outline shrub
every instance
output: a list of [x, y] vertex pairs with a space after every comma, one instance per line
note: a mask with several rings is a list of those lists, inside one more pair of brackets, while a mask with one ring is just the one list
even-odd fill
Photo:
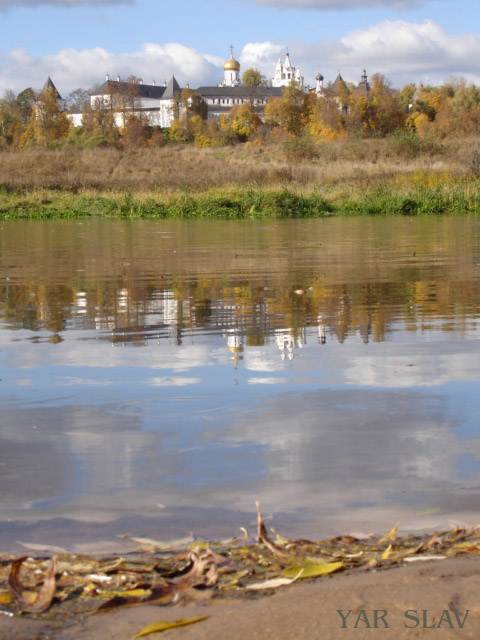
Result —
[[295, 161], [304, 160], [311, 160], [318, 157], [318, 150], [313, 138], [308, 134], [292, 137], [290, 139], [283, 143], [283, 149], [287, 160]]

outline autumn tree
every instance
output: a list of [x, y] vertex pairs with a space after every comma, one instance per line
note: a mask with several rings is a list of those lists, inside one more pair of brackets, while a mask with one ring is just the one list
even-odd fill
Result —
[[86, 111], [90, 106], [90, 95], [88, 91], [81, 88], [77, 88], [68, 95], [66, 99], [66, 105], [68, 112], [73, 113], [82, 113]]
[[86, 131], [89, 146], [98, 146], [115, 145], [119, 139], [119, 131], [115, 119], [115, 113], [112, 108], [110, 102], [104, 100], [102, 96], [96, 100], [90, 109], [86, 110], [83, 116], [82, 123], [82, 128]]
[[231, 109], [227, 116], [227, 121], [233, 131], [240, 141], [246, 141], [255, 133], [262, 122], [251, 104], [245, 103], [244, 104], [236, 105]]
[[266, 79], [257, 68], [249, 68], [243, 73], [242, 78], [242, 84], [247, 87], [257, 87], [266, 86], [267, 82]]
[[[173, 119], [170, 126], [170, 139], [180, 142], [194, 141], [195, 135], [199, 135], [200, 124], [207, 119], [208, 108], [207, 104], [199, 94], [188, 88], [184, 88], [179, 95], [174, 96], [172, 107], [172, 113]], [[193, 124], [189, 121], [196, 117]]]
[[309, 105], [308, 128], [310, 134], [317, 142], [330, 140], [334, 140], [343, 135], [344, 135], [343, 118], [336, 98], [331, 95], [325, 95], [317, 98], [313, 93], [309, 100]]
[[147, 136], [146, 123], [143, 122], [132, 113], [127, 119], [123, 129], [123, 147], [128, 150], [145, 147], [147, 144]]
[[265, 110], [265, 123], [274, 126], [279, 126], [290, 133], [299, 134], [304, 127], [308, 119], [308, 112], [306, 94], [292, 83], [290, 86], [286, 87], [282, 97], [273, 100], [267, 103]]
[[31, 146], [41, 146], [48, 149], [52, 143], [61, 139], [67, 136], [71, 127], [71, 124], [65, 113], [60, 110], [57, 99], [57, 93], [55, 89], [51, 87], [46, 87], [38, 96], [33, 107], [30, 119], [20, 139], [19, 144], [20, 148]]
[[383, 137], [397, 129], [404, 126], [406, 119], [406, 115], [402, 105], [399, 92], [391, 88], [390, 82], [381, 74], [375, 74], [371, 80], [371, 88], [368, 94], [359, 90], [353, 91], [350, 95], [348, 112], [345, 117], [345, 125], [348, 131], [369, 137]]

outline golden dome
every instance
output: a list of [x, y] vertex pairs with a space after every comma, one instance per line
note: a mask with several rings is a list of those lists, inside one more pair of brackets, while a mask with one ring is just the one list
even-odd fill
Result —
[[233, 53], [232, 53], [229, 59], [225, 62], [224, 66], [224, 70], [227, 71], [240, 71], [240, 63], [233, 57]]

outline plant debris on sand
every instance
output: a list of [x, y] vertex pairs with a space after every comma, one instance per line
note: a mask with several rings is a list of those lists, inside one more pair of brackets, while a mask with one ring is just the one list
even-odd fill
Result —
[[[7, 554], [0, 554], [0, 613], [17, 616], [24, 615], [69, 624], [80, 617], [91, 614], [97, 615], [123, 607], [147, 603], [166, 606], [183, 601], [217, 598], [257, 597], [301, 579], [313, 579], [340, 571], [356, 572], [388, 569], [406, 562], [439, 560], [460, 555], [480, 552], [480, 528], [460, 529], [419, 536], [398, 537], [398, 524], [382, 537], [370, 536], [364, 539], [346, 535], [318, 541], [286, 539], [275, 533], [269, 537], [258, 506], [258, 530], [255, 542], [246, 535], [226, 542], [197, 543], [181, 550], [165, 550], [160, 542], [145, 540], [140, 551], [123, 556], [94, 557], [64, 553], [51, 557], [27, 557], [15, 558]], [[202, 621], [196, 618], [169, 623], [158, 622], [139, 631], [138, 637], [166, 629]]]

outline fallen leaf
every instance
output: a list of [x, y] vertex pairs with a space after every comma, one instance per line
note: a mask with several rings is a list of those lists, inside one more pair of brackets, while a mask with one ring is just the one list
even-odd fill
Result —
[[28, 556], [25, 556], [13, 561], [8, 581], [10, 590], [21, 606], [23, 612], [28, 613], [42, 613], [50, 607], [55, 594], [56, 588], [55, 574], [56, 572], [56, 556], [52, 557], [45, 576], [44, 582], [40, 591], [33, 602], [26, 598], [24, 594], [24, 588], [19, 577], [21, 566]]
[[386, 534], [379, 540], [379, 543], [388, 543], [395, 542], [398, 536], [398, 529], [401, 522], [402, 521], [398, 521], [396, 525]]
[[383, 552], [382, 557], [384, 560], [389, 558], [392, 554], [392, 545], [390, 544], [387, 549]]
[[256, 500], [257, 512], [257, 540], [273, 553], [280, 555], [285, 555], [283, 551], [282, 551], [273, 543], [269, 537], [261, 514], [259, 502]]
[[162, 632], [169, 629], [180, 627], [192, 624], [202, 621], [208, 618], [208, 616], [203, 616], [201, 617], [185, 619], [180, 619], [174, 622], [159, 621], [151, 624], [142, 629], [139, 633], [135, 635], [133, 640], [153, 633], [157, 633]]
[[440, 560], [447, 559], [447, 556], [437, 555], [431, 555], [429, 556], [424, 556], [406, 557], [402, 560], [405, 562], [417, 562], [421, 561]]
[[327, 563], [316, 558], [306, 558], [297, 564], [287, 567], [282, 571], [282, 575], [292, 578], [298, 575], [299, 571], [301, 571], [300, 579], [316, 577], [329, 574], [340, 570], [344, 568], [345, 564], [342, 562]]
[[266, 589], [277, 588], [281, 586], [286, 586], [291, 584], [301, 577], [304, 570], [303, 567], [294, 578], [276, 578], [265, 581], [261, 583], [257, 583], [251, 584], [246, 587], [247, 590], [261, 590]]
[[480, 551], [480, 548], [475, 544], [470, 541], [467, 541], [463, 542], [457, 543], [451, 548], [456, 549], [460, 549], [474, 551]]
[[11, 592], [0, 592], [0, 603], [1, 605], [10, 604], [12, 601], [12, 597], [13, 597]]
[[275, 529], [272, 526], [271, 529], [272, 532], [275, 536], [275, 544], [280, 547], [285, 546], [290, 542], [288, 539], [278, 534]]

